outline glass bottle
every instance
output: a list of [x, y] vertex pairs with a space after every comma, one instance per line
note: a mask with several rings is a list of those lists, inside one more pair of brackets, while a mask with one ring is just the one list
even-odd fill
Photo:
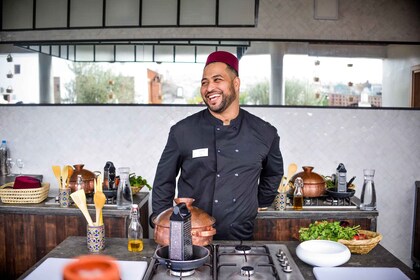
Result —
[[303, 186], [304, 188], [303, 180], [301, 177], [297, 177], [295, 180], [294, 185], [295, 191], [294, 189], [293, 204], [293, 209], [296, 210], [302, 210], [303, 208]]
[[365, 169], [363, 170], [364, 174], [364, 180], [362, 192], [361, 196], [361, 200], [360, 209], [363, 210], [375, 210], [376, 208], [376, 194], [374, 182], [374, 178], [375, 170], [373, 169]]
[[130, 223], [128, 229], [128, 251], [135, 252], [141, 252], [143, 249], [143, 230], [141, 225], [139, 221], [139, 214], [138, 205], [136, 204], [132, 204], [131, 206], [130, 217]]
[[130, 169], [127, 167], [122, 167], [118, 169], [120, 178], [117, 191], [117, 208], [120, 209], [130, 209], [130, 208], [133, 203], [133, 199], [132, 192], [129, 180], [129, 173]]
[[83, 189], [83, 179], [81, 174], [79, 174], [77, 175], [76, 186], [76, 191]]

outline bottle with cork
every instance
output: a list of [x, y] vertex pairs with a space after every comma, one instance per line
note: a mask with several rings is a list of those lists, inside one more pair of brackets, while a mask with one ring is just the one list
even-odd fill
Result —
[[303, 208], [303, 186], [304, 188], [303, 180], [300, 176], [295, 179], [294, 186], [293, 207], [294, 210], [302, 210]]
[[137, 204], [133, 204], [131, 205], [130, 216], [130, 223], [128, 229], [128, 251], [133, 252], [141, 252], [143, 249], [143, 230], [141, 225], [139, 221], [139, 211], [138, 206]]

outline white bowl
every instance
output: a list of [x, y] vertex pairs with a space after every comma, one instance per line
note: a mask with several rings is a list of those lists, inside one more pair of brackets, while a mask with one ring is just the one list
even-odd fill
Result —
[[350, 259], [351, 255], [350, 250], [344, 245], [340, 243], [334, 241], [324, 240], [312, 240], [308, 241], [305, 241], [299, 244], [296, 249], [296, 253], [299, 258], [304, 262], [308, 264], [313, 266], [326, 267], [332, 267], [341, 265], [345, 263]]

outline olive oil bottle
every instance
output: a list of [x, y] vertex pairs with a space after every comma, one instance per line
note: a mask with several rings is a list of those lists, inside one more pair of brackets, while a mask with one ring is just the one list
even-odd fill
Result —
[[138, 205], [136, 204], [132, 204], [130, 214], [130, 218], [131, 220], [128, 229], [128, 251], [135, 252], [141, 252], [143, 249], [143, 230], [141, 225], [139, 221], [139, 214]]
[[303, 208], [303, 180], [301, 177], [297, 177], [295, 180], [294, 185], [295, 191], [294, 189], [293, 204], [293, 209], [296, 210], [302, 210]]

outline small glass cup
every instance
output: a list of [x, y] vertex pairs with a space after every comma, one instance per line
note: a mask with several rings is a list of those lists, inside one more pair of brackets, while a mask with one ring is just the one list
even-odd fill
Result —
[[60, 207], [69, 207], [70, 205], [70, 199], [71, 189], [69, 188], [59, 188], [59, 201]]
[[274, 209], [277, 211], [282, 211], [286, 210], [287, 198], [287, 193], [285, 192], [281, 192], [275, 197], [274, 204]]
[[89, 251], [90, 252], [97, 253], [101, 251], [105, 248], [105, 229], [104, 225], [98, 226], [93, 226], [87, 225], [87, 247]]
[[7, 161], [6, 161], [8, 169], [8, 174], [6, 175], [11, 176], [15, 175], [13, 173], [13, 168], [15, 164], [14, 160], [11, 158], [7, 158]]
[[22, 172], [24, 165], [24, 161], [21, 159], [17, 159], [16, 162], [16, 164], [19, 169], [19, 173], [21, 176]]

